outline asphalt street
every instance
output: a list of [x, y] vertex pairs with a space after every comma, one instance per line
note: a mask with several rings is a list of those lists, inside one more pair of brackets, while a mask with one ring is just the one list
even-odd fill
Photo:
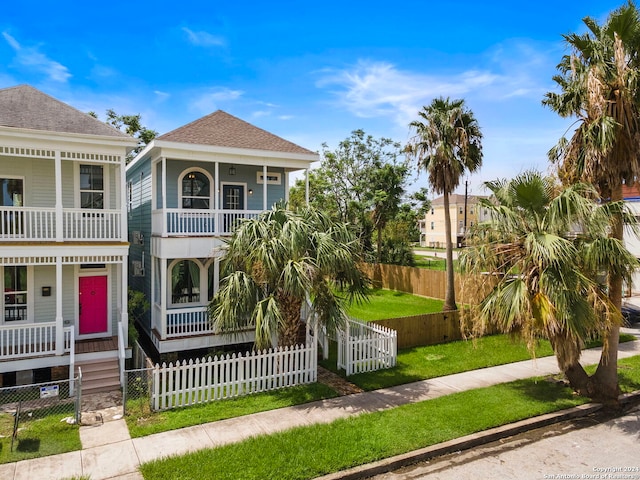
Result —
[[627, 479], [640, 480], [640, 406], [636, 405], [615, 418], [598, 414], [580, 419], [564, 422], [528, 432], [464, 452], [447, 455], [433, 460], [374, 477], [375, 480], [409, 480], [508, 479], [526, 480], [563, 479]]

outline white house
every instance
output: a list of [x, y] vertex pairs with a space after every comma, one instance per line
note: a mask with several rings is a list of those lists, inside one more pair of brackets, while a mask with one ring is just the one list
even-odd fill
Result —
[[288, 199], [290, 172], [307, 171], [312, 162], [320, 160], [318, 154], [294, 144], [222, 111], [218, 111], [156, 138], [127, 166], [127, 186], [130, 241], [130, 287], [145, 293], [152, 309], [138, 322], [158, 354], [174, 356], [181, 352], [189, 352], [225, 345], [252, 342], [255, 338], [252, 330], [223, 335], [212, 330], [207, 313], [207, 306], [217, 290], [220, 276], [219, 260], [223, 253], [224, 238], [230, 236], [239, 220], [257, 215], [279, 201]]
[[[0, 322], [0, 380], [4, 387], [73, 376], [74, 365], [85, 365], [83, 390], [109, 388], [118, 384], [118, 335], [127, 343], [127, 258], [128, 254], [125, 179], [125, 156], [136, 144], [135, 140], [96, 119], [29, 86], [24, 85], [0, 90], [0, 268], [4, 284]], [[118, 321], [126, 327], [118, 332]]]

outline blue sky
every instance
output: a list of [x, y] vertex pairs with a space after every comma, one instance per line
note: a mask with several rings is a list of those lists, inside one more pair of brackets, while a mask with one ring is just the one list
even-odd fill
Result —
[[[549, 169], [546, 153], [572, 123], [540, 105], [544, 93], [555, 88], [551, 78], [565, 49], [561, 34], [583, 31], [582, 17], [589, 15], [601, 21], [622, 3], [604, 0], [516, 2], [510, 1], [414, 1], [392, 2], [332, 1], [312, 2], [276, 1], [126, 1], [93, 2], [20, 0], [3, 5], [0, 20], [0, 88], [21, 84], [31, 85], [84, 111], [94, 110], [103, 118], [108, 107], [125, 114], [141, 113], [144, 124], [162, 134], [219, 108], [309, 149], [319, 151], [324, 141], [332, 148], [358, 128], [376, 137], [389, 137], [403, 143], [410, 137], [408, 123], [417, 118], [416, 112], [438, 95], [464, 99], [477, 117], [483, 133], [483, 170], [469, 178], [473, 193], [482, 193], [481, 181], [510, 177], [528, 168]], [[413, 176], [412, 190], [426, 184], [424, 178]]]

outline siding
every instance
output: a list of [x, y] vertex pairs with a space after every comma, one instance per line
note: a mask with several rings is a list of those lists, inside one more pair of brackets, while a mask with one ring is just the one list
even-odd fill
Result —
[[[59, 288], [55, 283], [55, 266], [34, 266], [34, 291], [32, 295], [34, 303], [34, 310], [35, 322], [54, 322], [56, 315], [56, 289]], [[48, 297], [42, 297], [42, 286], [47, 286], [51, 287], [51, 295]]]

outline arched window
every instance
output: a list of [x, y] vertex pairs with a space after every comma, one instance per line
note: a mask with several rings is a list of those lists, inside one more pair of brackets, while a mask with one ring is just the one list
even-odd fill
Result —
[[202, 172], [193, 170], [186, 173], [182, 179], [182, 208], [187, 209], [209, 209], [210, 201], [210, 185], [209, 178]]
[[196, 262], [189, 260], [181, 260], [174, 264], [171, 270], [171, 291], [173, 304], [196, 303], [200, 302], [200, 267]]

